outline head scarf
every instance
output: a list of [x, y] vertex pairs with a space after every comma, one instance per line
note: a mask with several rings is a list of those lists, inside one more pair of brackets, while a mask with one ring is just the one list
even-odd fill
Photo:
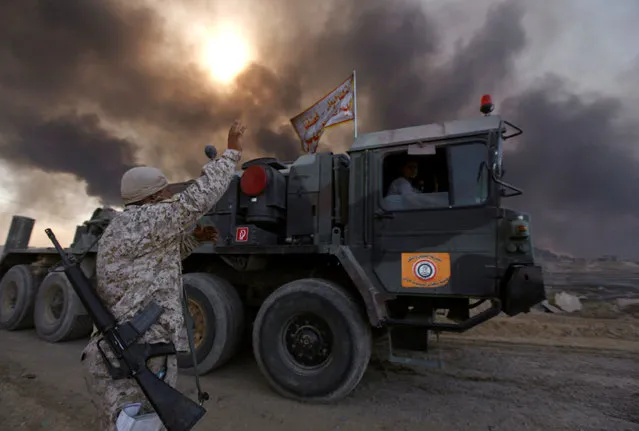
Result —
[[121, 183], [121, 195], [125, 205], [137, 202], [146, 198], [163, 189], [168, 185], [168, 181], [166, 177], [158, 168], [142, 166], [144, 167], [136, 167], [129, 170], [122, 176]]

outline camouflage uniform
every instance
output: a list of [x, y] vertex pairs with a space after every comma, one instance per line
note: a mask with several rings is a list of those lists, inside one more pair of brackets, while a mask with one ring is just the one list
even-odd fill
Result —
[[[241, 155], [238, 151], [228, 150], [219, 158], [204, 165], [201, 177], [183, 191], [172, 198], [155, 204], [127, 207], [112, 220], [100, 240], [96, 265], [98, 293], [119, 322], [132, 318], [152, 300], [164, 308], [164, 313], [141, 339], [146, 342], [173, 342], [178, 351], [188, 351], [181, 299], [182, 295], [181, 260], [188, 256], [198, 245], [197, 240], [187, 232], [219, 199], [227, 190]], [[82, 359], [86, 382], [93, 402], [98, 410], [100, 429], [111, 431], [115, 428], [115, 422], [124, 404], [147, 401], [134, 379], [112, 380], [97, 349], [98, 336], [93, 336], [83, 352]], [[177, 380], [177, 358], [172, 354], [166, 362], [166, 382], [174, 387]], [[165, 358], [155, 358], [148, 362], [151, 370], [157, 373], [165, 364]], [[105, 343], [100, 343], [108, 357], [111, 353]]]

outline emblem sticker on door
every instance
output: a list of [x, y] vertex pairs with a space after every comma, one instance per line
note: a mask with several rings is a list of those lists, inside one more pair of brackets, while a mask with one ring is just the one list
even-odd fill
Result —
[[447, 253], [402, 253], [401, 257], [402, 261], [402, 287], [409, 288], [437, 288], [447, 285], [449, 281], [451, 272], [450, 263], [450, 255]]

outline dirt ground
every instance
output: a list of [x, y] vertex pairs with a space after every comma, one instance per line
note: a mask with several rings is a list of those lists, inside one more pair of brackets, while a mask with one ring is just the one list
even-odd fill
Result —
[[[443, 368], [404, 368], [373, 361], [361, 384], [351, 396], [336, 405], [323, 406], [299, 404], [279, 397], [266, 386], [249, 352], [243, 354], [229, 366], [203, 378], [204, 388], [211, 394], [206, 417], [196, 426], [197, 430], [400, 430], [639, 430], [639, 319], [631, 317], [599, 318], [531, 313], [517, 318], [498, 318], [462, 335], [442, 336], [436, 353], [430, 356], [442, 358]], [[85, 341], [52, 345], [39, 340], [33, 331], [12, 332], [0, 331], [0, 430], [94, 430], [94, 408], [89, 402], [79, 368], [79, 356]], [[194, 381], [185, 375], [180, 382], [181, 389], [194, 397]]]

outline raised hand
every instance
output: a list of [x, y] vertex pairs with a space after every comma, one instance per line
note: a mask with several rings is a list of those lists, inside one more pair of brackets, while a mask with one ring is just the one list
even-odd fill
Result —
[[235, 120], [231, 126], [229, 131], [228, 138], [228, 148], [233, 150], [242, 151], [243, 147], [243, 135], [246, 130], [246, 126], [242, 125], [239, 120]]

